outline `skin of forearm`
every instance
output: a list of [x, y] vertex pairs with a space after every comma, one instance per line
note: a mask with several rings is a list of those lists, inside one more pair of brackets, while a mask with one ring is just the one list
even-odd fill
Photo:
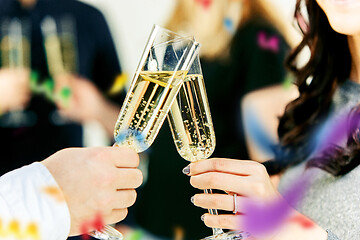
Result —
[[[327, 240], [327, 234], [326, 230], [325, 230], [305, 216], [295, 211], [294, 211], [288, 221], [286, 221], [279, 231], [272, 240], [289, 240], [287, 239], [296, 240]], [[297, 219], [297, 222], [292, 220]]]

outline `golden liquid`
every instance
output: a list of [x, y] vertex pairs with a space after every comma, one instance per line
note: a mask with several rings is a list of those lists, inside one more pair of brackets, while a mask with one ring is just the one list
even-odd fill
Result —
[[171, 130], [177, 150], [183, 158], [189, 161], [196, 161], [201, 159], [205, 159], [211, 156], [215, 148], [215, 135], [208, 102], [202, 75], [196, 74], [187, 76], [184, 83], [180, 89], [179, 93], [174, 102], [168, 115], [168, 118]]
[[28, 39], [22, 36], [19, 40], [15, 38], [15, 40], [9, 36], [5, 36], [1, 41], [1, 52], [0, 50], [1, 55], [2, 67], [16, 68], [17, 67], [25, 67], [25, 68], [30, 66], [30, 45]]
[[145, 151], [153, 142], [179, 90], [186, 75], [187, 71], [180, 71], [174, 72], [170, 71], [154, 72], [144, 71], [139, 74], [138, 79], [128, 94], [120, 112], [115, 128], [114, 133], [115, 141], [118, 146], [127, 146], [139, 152]]

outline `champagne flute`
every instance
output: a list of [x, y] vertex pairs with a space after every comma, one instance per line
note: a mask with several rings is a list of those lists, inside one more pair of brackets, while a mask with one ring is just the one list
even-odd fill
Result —
[[[13, 18], [6, 19], [1, 23], [0, 40], [0, 60], [2, 68], [17, 69], [30, 69], [31, 61], [30, 51], [31, 41], [30, 37], [31, 27], [29, 22], [25, 19]], [[8, 127], [15, 128], [19, 127], [32, 126], [34, 123], [35, 125], [36, 117], [34, 113], [21, 107], [22, 108], [15, 109], [3, 115], [1, 113], [0, 124], [1, 127]]]
[[[115, 146], [123, 146], [132, 148], [137, 152], [145, 151], [151, 145], [162, 125], [172, 104], [176, 97], [189, 69], [197, 54], [200, 46], [192, 37], [185, 38], [180, 36], [173, 32], [154, 25], [147, 44], [121, 110], [114, 130]], [[122, 239], [122, 235], [118, 232], [112, 235], [116, 230], [106, 225], [105, 231], [95, 231], [89, 234], [98, 239]]]
[[9, 68], [30, 68], [30, 24], [26, 20], [22, 20], [17, 18], [3, 20], [4, 21], [1, 26], [1, 34], [2, 36], [0, 45], [1, 47], [1, 57], [2, 67]]
[[[178, 152], [182, 158], [192, 162], [209, 158], [215, 149], [215, 134], [206, 93], [199, 57], [197, 56], [192, 65], [182, 87], [169, 112], [168, 119], [173, 138]], [[220, 228], [213, 228], [213, 235], [203, 239], [236, 240], [244, 239], [244, 233], [240, 231], [235, 231], [226, 233]], [[208, 209], [209, 213], [216, 215], [218, 214], [216, 209]], [[212, 189], [205, 189], [204, 192], [208, 194], [212, 193]]]
[[[44, 93], [47, 98], [52, 101], [59, 100], [64, 106], [68, 106], [71, 95], [70, 83], [68, 78], [59, 78], [58, 76], [62, 75], [73, 74], [77, 72], [77, 58], [76, 41], [75, 20], [68, 16], [64, 16], [57, 20], [53, 17], [47, 15], [41, 23], [41, 29], [44, 40], [44, 46], [46, 54], [46, 58], [49, 72], [51, 77], [47, 81], [54, 85], [60, 90], [55, 92], [54, 89], [48, 89], [44, 88]], [[57, 111], [53, 114], [60, 115]]]

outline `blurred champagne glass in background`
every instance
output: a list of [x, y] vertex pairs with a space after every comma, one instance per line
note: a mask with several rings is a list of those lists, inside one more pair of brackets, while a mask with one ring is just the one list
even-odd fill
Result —
[[71, 91], [69, 79], [66, 75], [77, 74], [77, 57], [75, 21], [71, 16], [63, 16], [57, 20], [50, 16], [44, 18], [41, 24], [41, 29], [44, 39], [44, 43], [49, 74], [53, 78], [45, 80], [53, 87], [46, 90], [45, 93], [46, 97], [52, 101], [59, 100], [63, 106], [67, 105], [71, 95]]
[[[1, 68], [4, 69], [14, 70], [19, 74], [30, 71], [31, 58], [30, 47], [30, 31], [31, 27], [29, 22], [26, 19], [10, 18], [8, 19], [4, 19], [1, 24], [1, 36], [0, 40], [1, 56]], [[35, 122], [33, 113], [29, 111], [25, 111], [22, 106], [16, 108], [2, 115], [0, 121], [0, 126], [14, 128], [24, 126], [31, 126]]]

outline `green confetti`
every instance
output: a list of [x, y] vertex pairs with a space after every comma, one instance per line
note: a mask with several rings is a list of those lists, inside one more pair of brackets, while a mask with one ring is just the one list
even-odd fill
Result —
[[140, 240], [142, 239], [144, 234], [143, 233], [141, 230], [135, 230], [129, 234], [126, 238], [126, 240]]
[[63, 87], [60, 91], [58, 96], [60, 101], [64, 107], [68, 108], [70, 104], [70, 99], [72, 92], [70, 87]]
[[45, 94], [46, 98], [47, 98], [52, 101], [54, 101], [54, 90], [55, 86], [54, 82], [52, 78], [47, 78], [41, 86], [42, 89], [44, 94]]
[[294, 79], [293, 75], [289, 73], [290, 74], [287, 74], [282, 84], [284, 88], [288, 90], [293, 84], [294, 80]]
[[39, 76], [38, 72], [35, 71], [31, 71], [30, 76], [30, 88], [33, 92], [38, 93], [39, 93], [38, 80], [39, 82]]
[[62, 98], [65, 99], [69, 99], [71, 95], [72, 91], [71, 93], [71, 88], [69, 87], [64, 87], [62, 88], [60, 93]]

